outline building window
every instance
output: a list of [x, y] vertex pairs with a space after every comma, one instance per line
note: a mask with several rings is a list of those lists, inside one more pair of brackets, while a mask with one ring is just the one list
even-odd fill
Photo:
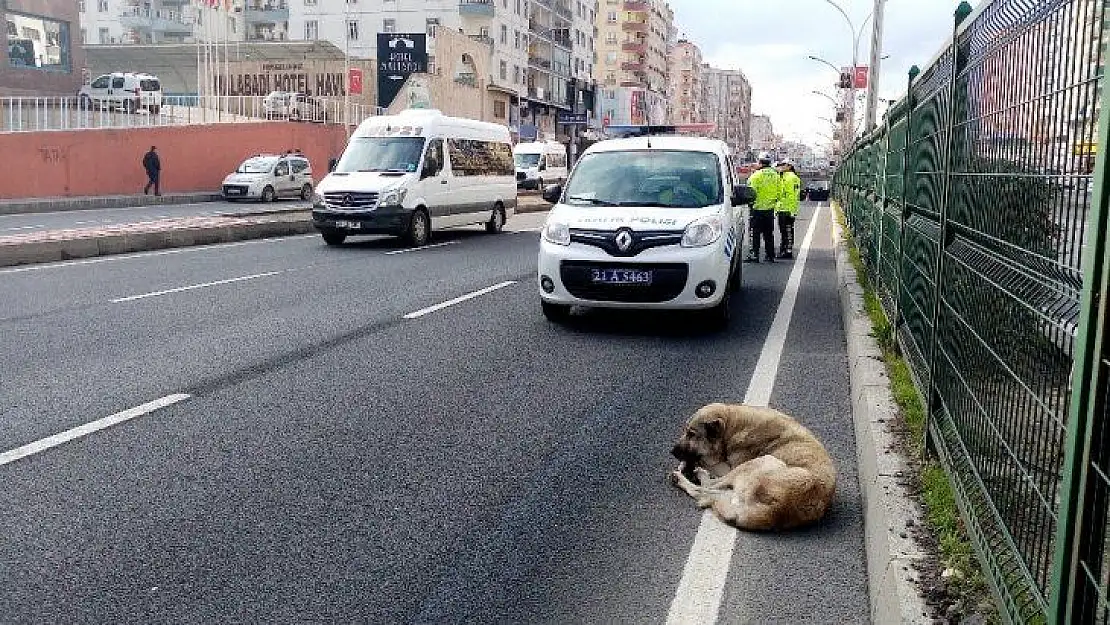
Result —
[[78, 5], [78, 12], [82, 13], [86, 12], [86, 4], [85, 0], [78, 0], [77, 7]]
[[358, 22], [353, 20], [347, 22], [347, 31], [348, 39], [353, 40], [359, 40], [359, 27]]
[[87, 32], [85, 28], [81, 28], [81, 39], [83, 44], [87, 44], [88, 42], [87, 36]]
[[383, 20], [383, 26], [382, 33], [396, 33], [396, 20], [392, 18], [387, 18]]
[[519, 65], [514, 65], [513, 67], [514, 75], [513, 80], [513, 84], [519, 84], [521, 79], [521, 69]]
[[317, 20], [309, 20], [305, 22], [305, 30], [304, 35], [306, 40], [312, 41], [318, 39], [319, 28]]
[[108, 0], [98, 0], [98, 12], [104, 13], [108, 12], [109, 8], [108, 4]]
[[433, 38], [436, 36], [436, 30], [440, 23], [438, 18], [426, 18], [426, 32], [428, 37]]
[[304, 0], [305, 7], [306, 6], [316, 6], [317, 4], [317, 0]]
[[501, 80], [507, 80], [508, 66], [506, 61], [500, 61], [499, 75]]
[[71, 45], [69, 24], [41, 16], [17, 13], [9, 11], [6, 15], [7, 19], [9, 64], [16, 67], [67, 72], [71, 72], [70, 51]]
[[100, 44], [106, 44], [111, 43], [109, 29], [105, 27], [98, 28], [98, 39]]
[[521, 31], [515, 31], [514, 33], [515, 45], [515, 49], [521, 49]]
[[607, 13], [607, 23], [617, 23], [618, 19], [618, 13], [612, 11]]
[[606, 43], [612, 45], [618, 43], [618, 35], [614, 32], [609, 32], [606, 36]]
[[505, 119], [506, 117], [507, 109], [506, 102], [502, 100], [498, 100], [494, 102], [494, 114], [495, 118], [500, 119]]
[[500, 42], [503, 46], [508, 44], [508, 30], [507, 25], [502, 24], [500, 27]]

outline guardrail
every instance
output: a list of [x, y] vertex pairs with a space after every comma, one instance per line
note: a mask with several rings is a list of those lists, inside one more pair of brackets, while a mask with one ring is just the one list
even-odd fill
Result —
[[[1107, 111], [1102, 108], [1106, 33], [1106, 3], [1087, 0], [989, 0], [974, 10], [965, 2], [956, 10], [953, 36], [926, 69], [910, 71], [907, 96], [893, 105], [880, 127], [857, 142], [834, 177], [834, 190], [927, 410], [927, 440], [951, 479], [966, 526], [1006, 622], [1021, 623], [1107, 623], [1107, 581], [1110, 559], [1106, 541], [1110, 494], [1110, 421], [1105, 413], [1110, 377], [1110, 345], [1101, 343], [1105, 311], [1106, 190]], [[1098, 146], [1097, 167], [1089, 148]]]
[[344, 103], [342, 99], [318, 99], [281, 107], [267, 106], [264, 96], [164, 96], [161, 105], [155, 108], [140, 108], [132, 113], [119, 105], [94, 102], [76, 97], [46, 97], [40, 98], [20, 97], [0, 98], [0, 132], [14, 132], [176, 126], [199, 124], [256, 122], [266, 120], [357, 125], [367, 117], [383, 114], [384, 109], [360, 103]]

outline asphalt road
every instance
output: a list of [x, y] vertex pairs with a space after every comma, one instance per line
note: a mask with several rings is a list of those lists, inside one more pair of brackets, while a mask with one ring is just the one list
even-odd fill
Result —
[[152, 221], [163, 219], [214, 215], [222, 213], [236, 213], [281, 208], [308, 207], [309, 203], [294, 199], [284, 199], [270, 204], [249, 201], [239, 202], [205, 202], [189, 204], [173, 204], [139, 207], [58, 211], [60, 212], [0, 215], [0, 237], [23, 233], [65, 229], [87, 228]]
[[[315, 235], [0, 270], [0, 360], [0, 454], [163, 397], [186, 393], [187, 399], [0, 466], [0, 523], [5, 537], [0, 567], [0, 612], [5, 623], [322, 622], [415, 623], [644, 623], [665, 621], [702, 516], [691, 499], [666, 482], [670, 448], [688, 415], [705, 403], [743, 399], [793, 263], [747, 266], [735, 321], [724, 334], [701, 334], [685, 315], [587, 314], [565, 328], [548, 324], [539, 311], [535, 286], [538, 214], [511, 219], [520, 232], [489, 235], [476, 230], [439, 235], [438, 247], [409, 251], [384, 238], [329, 249]], [[821, 436], [840, 467], [837, 498], [825, 521], [812, 529], [779, 535], [738, 534], [722, 596], [718, 623], [789, 624], [867, 623], [867, 590], [844, 340], [840, 323], [827, 207], [820, 214], [770, 403], [794, 414]], [[798, 226], [800, 242], [814, 210], [807, 205]], [[475, 291], [481, 295], [429, 310]]]

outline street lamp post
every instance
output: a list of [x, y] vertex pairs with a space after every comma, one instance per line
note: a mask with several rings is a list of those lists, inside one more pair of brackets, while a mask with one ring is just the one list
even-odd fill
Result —
[[882, 56], [884, 8], [886, 0], [874, 0], [874, 7], [873, 12], [874, 18], [871, 45], [871, 56], [869, 72], [869, 88], [867, 96], [865, 119], [865, 128], [869, 131], [875, 128], [877, 111], [877, 93], [881, 61], [887, 57]]
[[849, 88], [850, 94], [848, 108], [849, 106], [849, 141], [854, 140], [856, 129], [855, 125], [856, 99], [857, 92], [855, 76], [858, 63], [859, 42], [865, 25], [872, 16], [872, 13], [865, 18], [858, 31], [845, 10], [833, 0], [824, 0], [839, 12], [846, 21], [849, 27], [852, 40], [852, 62]]

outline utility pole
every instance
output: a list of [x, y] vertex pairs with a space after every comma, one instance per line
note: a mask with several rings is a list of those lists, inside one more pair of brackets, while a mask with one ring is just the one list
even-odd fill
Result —
[[882, 53], [883, 25], [885, 0], [874, 0], [872, 41], [871, 39], [871, 52], [866, 107], [865, 130], [869, 131], [875, 128], [876, 121], [880, 68]]

